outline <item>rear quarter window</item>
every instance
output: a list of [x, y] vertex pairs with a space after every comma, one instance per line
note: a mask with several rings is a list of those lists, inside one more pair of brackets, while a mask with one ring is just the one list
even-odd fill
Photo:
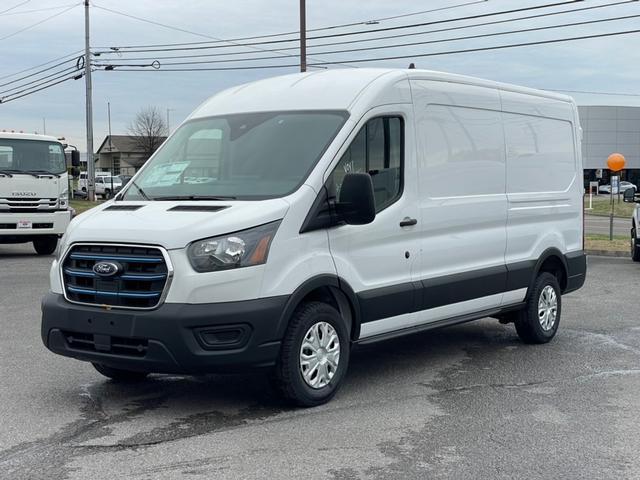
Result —
[[507, 162], [507, 193], [557, 192], [567, 190], [574, 180], [576, 173], [575, 163], [576, 159], [572, 124], [567, 121], [518, 114], [504, 113]]

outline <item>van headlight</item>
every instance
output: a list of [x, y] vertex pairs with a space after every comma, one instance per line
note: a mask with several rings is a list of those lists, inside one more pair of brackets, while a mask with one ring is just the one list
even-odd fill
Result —
[[222, 236], [207, 238], [193, 242], [188, 247], [187, 254], [192, 267], [198, 272], [209, 272], [258, 265], [266, 262], [272, 240], [281, 222], [275, 221], [264, 225]]
[[61, 193], [58, 202], [59, 204], [59, 208], [67, 208], [68, 206], [68, 190], [66, 190]]

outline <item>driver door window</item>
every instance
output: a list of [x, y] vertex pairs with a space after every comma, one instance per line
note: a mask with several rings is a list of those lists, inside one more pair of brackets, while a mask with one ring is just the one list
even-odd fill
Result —
[[328, 183], [332, 194], [339, 198], [340, 188], [345, 175], [349, 173], [368, 173], [372, 178], [376, 208], [377, 213], [393, 203], [400, 197], [402, 192], [403, 162], [403, 122], [401, 117], [388, 117], [378, 117], [370, 120], [363, 126], [341, 158], [331, 175]]

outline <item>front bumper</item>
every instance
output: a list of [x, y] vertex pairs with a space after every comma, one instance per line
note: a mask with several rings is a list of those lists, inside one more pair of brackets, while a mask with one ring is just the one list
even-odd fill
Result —
[[183, 373], [187, 374], [234, 371], [273, 366], [279, 353], [281, 336], [281, 319], [288, 297], [282, 296], [244, 301], [209, 304], [180, 304], [166, 303], [151, 311], [106, 309], [70, 304], [62, 295], [50, 293], [42, 301], [42, 340], [46, 347], [55, 353], [85, 361], [100, 363], [116, 368], [157, 373]]
[[[0, 211], [0, 236], [15, 237], [31, 237], [43, 235], [52, 235], [61, 236], [65, 231], [71, 219], [71, 210], [60, 210], [56, 211], [31, 213], [24, 213]], [[19, 221], [30, 221], [34, 228], [18, 228]]]

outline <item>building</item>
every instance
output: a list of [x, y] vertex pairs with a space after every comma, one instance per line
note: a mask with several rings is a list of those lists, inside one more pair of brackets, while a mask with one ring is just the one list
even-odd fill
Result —
[[[116, 175], [122, 174], [127, 175], [132, 175], [148, 160], [148, 156], [134, 136], [124, 135], [107, 135], [96, 153], [97, 158], [96, 165], [96, 171], [109, 171]], [[167, 138], [165, 137], [160, 137], [160, 144]]]
[[[612, 153], [622, 153], [626, 159], [626, 166], [621, 178], [637, 185], [640, 185], [640, 107], [612, 106], [578, 106], [579, 115], [583, 133], [582, 151], [585, 186], [590, 181], [599, 180], [601, 184], [609, 182], [609, 172], [607, 168], [607, 158]], [[597, 179], [598, 173], [602, 173], [602, 179]]]

